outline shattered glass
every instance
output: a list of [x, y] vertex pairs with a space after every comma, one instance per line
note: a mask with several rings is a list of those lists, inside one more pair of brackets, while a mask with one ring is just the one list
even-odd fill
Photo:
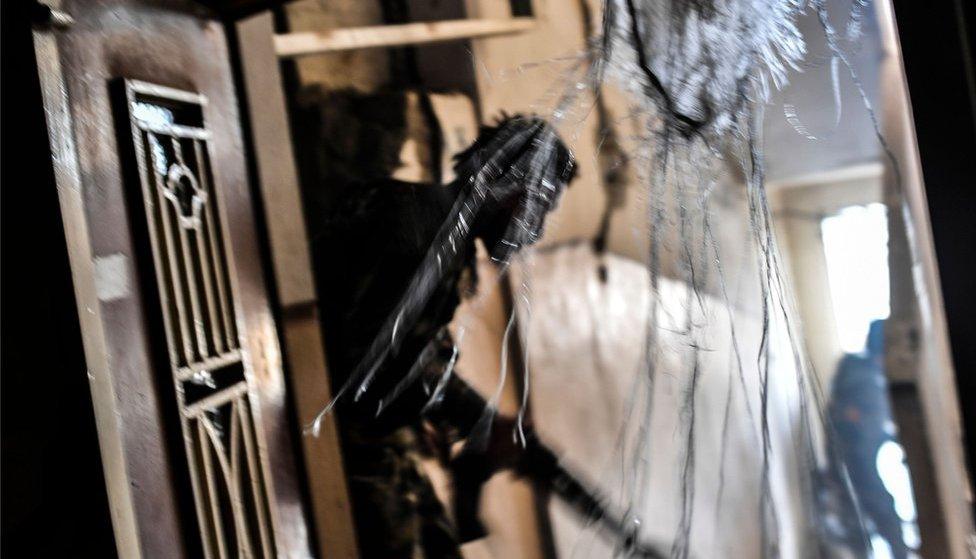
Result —
[[[829, 68], [837, 126], [841, 122], [840, 75], [850, 77], [881, 140], [869, 98], [850, 59], [858, 44], [867, 3], [856, 0], [847, 8], [841, 30], [837, 30], [824, 0], [605, 0], [598, 33], [580, 55], [540, 63], [560, 68], [550, 96], [537, 103], [544, 118], [515, 118], [457, 160], [461, 191], [408, 287], [361, 361], [322, 413], [376, 390], [376, 374], [420, 318], [433, 291], [472, 239], [472, 225], [493, 208], [510, 208], [510, 218], [486, 249], [517, 291], [502, 341], [500, 383], [466, 444], [486, 444], [508, 371], [509, 339], [518, 334], [524, 348], [520, 410], [511, 437], [527, 446], [526, 405], [532, 401], [535, 429], [543, 441], [585, 431], [587, 444], [565, 450], [561, 460], [597, 487], [602, 507], [573, 537], [565, 556], [774, 557], [833, 556], [829, 517], [852, 510], [860, 532], [846, 535], [857, 555], [870, 555], [870, 543], [840, 455], [831, 448], [824, 392], [806, 354], [801, 328], [776, 241], [766, 182], [763, 128], [767, 100], [797, 72], [817, 65]], [[646, 251], [641, 263], [603, 252], [605, 237], [594, 252], [585, 244], [532, 250], [576, 163], [561, 152], [559, 136], [596, 109], [603, 135], [600, 165], [608, 190], [630, 172], [644, 204]], [[633, 137], [616, 137], [600, 104], [601, 88], [610, 82], [629, 94]], [[409, 371], [378, 398], [377, 416], [411, 384], [418, 382], [435, 349], [428, 347]], [[818, 19], [827, 50], [811, 60], [797, 21], [806, 13]], [[461, 329], [439, 381], [425, 386], [431, 404], [437, 402], [454, 371]], [[785, 103], [782, 116], [801, 136], [811, 140], [831, 134], [807, 129], [796, 107]], [[543, 396], [569, 390], [589, 395], [570, 404]], [[825, 492], [824, 470], [840, 472], [841, 487]], [[559, 346], [560, 339], [592, 339], [591, 346]], [[610, 192], [608, 207], [621, 207], [623, 196]], [[556, 532], [575, 524], [556, 519]], [[571, 329], [573, 336], [552, 336], [552, 332]], [[605, 212], [602, 236], [613, 212]], [[557, 517], [578, 514], [564, 507]], [[318, 432], [318, 419], [307, 429]]]

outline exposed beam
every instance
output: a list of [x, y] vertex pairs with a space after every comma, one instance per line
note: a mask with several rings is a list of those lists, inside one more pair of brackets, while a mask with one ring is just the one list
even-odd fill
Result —
[[535, 19], [531, 17], [514, 17], [505, 19], [464, 19], [335, 29], [323, 32], [303, 32], [280, 34], [274, 37], [275, 51], [279, 57], [290, 58], [357, 49], [423, 44], [453, 40], [498, 36], [522, 33], [532, 30], [535, 26]]
[[[257, 183], [260, 189], [270, 247], [270, 262], [274, 273], [279, 324], [295, 411], [301, 426], [310, 423], [332, 396], [317, 308], [317, 303], [301, 198], [301, 193], [287, 116], [286, 104], [278, 61], [273, 50], [272, 37], [274, 28], [271, 13], [263, 13], [236, 24], [241, 68], [243, 96], [246, 100], [256, 165]], [[329, 415], [324, 418], [319, 436], [301, 436], [306, 478], [313, 515], [311, 526], [317, 538], [320, 558], [358, 557], [352, 514], [340, 448], [335, 416]]]

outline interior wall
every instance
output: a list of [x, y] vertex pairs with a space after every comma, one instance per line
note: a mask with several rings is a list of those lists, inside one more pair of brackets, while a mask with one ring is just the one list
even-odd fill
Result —
[[[319, 84], [326, 89], [333, 90], [351, 88], [361, 91], [374, 91], [389, 80], [389, 55], [385, 49], [360, 49], [338, 53], [331, 53], [299, 58], [295, 63], [300, 84]], [[376, 25], [382, 23], [382, 14], [378, 0], [361, 1], [351, 0], [298, 0], [285, 5], [287, 24], [291, 32], [327, 32], [334, 28]]]
[[[529, 351], [531, 400], [541, 438], [562, 453], [564, 464], [601, 491], [618, 510], [636, 504], [629, 512], [640, 520], [642, 538], [667, 554], [681, 524], [683, 474], [687, 448], [694, 448], [691, 501], [691, 557], [757, 557], [762, 555], [762, 523], [758, 500], [762, 457], [759, 427], [759, 380], [753, 356], [759, 352], [761, 316], [736, 309], [730, 317], [722, 300], [706, 295], [693, 314], [704, 350], [698, 353], [700, 381], [691, 409], [687, 403], [693, 373], [694, 349], [684, 334], [688, 287], [682, 282], [662, 278], [658, 294], [660, 350], [654, 354], [657, 369], [650, 389], [643, 379], [642, 362], [650, 300], [645, 267], [620, 256], [607, 257], [607, 283], [598, 280], [598, 261], [586, 245], [570, 245], [540, 251], [532, 263], [530, 297], [519, 315], [532, 317], [525, 326]], [[776, 537], [781, 557], [802, 557], [806, 524], [801, 496], [807, 466], [795, 446], [799, 432], [796, 385], [781, 339], [770, 387], [771, 489], [777, 512]], [[550, 506], [559, 557], [612, 557], [613, 541], [598, 532], [599, 521], [587, 522], [555, 498]], [[729, 333], [732, 318], [744, 366], [741, 382], [734, 364], [737, 360]], [[645, 421], [640, 419], [643, 393], [652, 392], [652, 415]], [[631, 462], [638, 439], [649, 445], [639, 461]], [[693, 444], [686, 446], [687, 427], [694, 413]]]
[[[488, 119], [502, 111], [553, 116], [560, 96], [576, 87], [585, 67], [584, 50], [587, 40], [599, 25], [602, 17], [601, 0], [532, 0], [536, 24], [531, 31], [516, 35], [472, 40], [472, 49], [483, 118]], [[558, 207], [547, 219], [545, 234], [537, 246], [544, 247], [595, 238], [607, 199], [601, 168], [600, 149], [605, 140], [592, 95], [584, 94], [574, 103], [560, 111], [559, 128], [562, 138], [573, 150], [578, 166], [578, 176], [564, 193]], [[649, 234], [650, 212], [646, 181], [653, 165], [647, 140], [646, 111], [637, 111], [637, 102], [610, 78], [603, 84], [600, 93], [608, 113], [608, 121], [627, 158], [622, 170], [626, 178], [622, 207], [613, 213], [606, 250], [638, 262], [647, 262], [651, 243]], [[734, 179], [719, 186], [711, 199], [713, 222], [719, 229], [729, 222], [738, 227], [745, 205], [744, 185]], [[493, 0], [467, 0], [469, 17], [503, 18], [511, 15], [507, 3]], [[667, 239], [671, 253], [662, 257], [661, 274], [673, 278], [683, 277], [675, 239]], [[727, 269], [737, 270], [747, 251], [726, 251]], [[591, 30], [587, 31], [585, 9], [589, 12]], [[733, 162], [730, 171], [733, 176], [739, 173]], [[718, 286], [713, 284], [710, 288], [714, 294]]]
[[826, 175], [799, 180], [788, 185], [775, 186], [772, 195], [774, 217], [781, 253], [787, 266], [809, 356], [822, 386], [828, 389], [840, 359], [844, 354], [839, 342], [827, 274], [827, 264], [821, 232], [821, 220], [847, 206], [862, 205], [883, 201], [881, 186], [881, 166], [873, 165], [856, 172], [863, 175], [846, 178], [839, 175], [833, 179]]
[[[608, 248], [609, 285], [597, 282], [596, 261], [586, 243], [597, 231], [605, 200], [598, 159], [599, 125], [590, 100], [567, 112], [559, 129], [577, 157], [580, 173], [550, 218], [536, 256], [527, 263], [530, 309], [520, 309], [519, 318], [529, 320], [524, 337], [529, 354], [532, 411], [542, 438], [564, 453], [568, 463], [621, 503], [621, 471], [625, 468], [617, 444], [645, 341], [647, 277], [645, 266], [649, 248], [649, 202], [643, 177], [648, 174], [647, 146], [634, 143], [645, 134], [640, 120], [627, 117], [633, 103], [610, 82], [604, 91], [612, 119], [631, 159], [624, 207], [613, 218]], [[708, 363], [703, 371], [697, 456], [699, 492], [695, 498], [697, 514], [692, 539], [700, 556], [750, 557], [761, 554], [760, 518], [756, 511], [758, 442], [748, 422], [738, 422], [730, 429], [729, 454], [720, 458], [718, 436], [731, 358], [729, 343], [727, 319], [714, 311], [725, 303], [717, 273], [703, 287], [713, 311]], [[534, 4], [538, 23], [533, 31], [515, 36], [474, 40], [473, 44], [482, 108], [486, 116], [503, 109], [552, 115], [554, 97], [574, 84], [566, 69], [579, 59], [585, 39], [582, 4], [575, 1], [537, 0]], [[647, 508], [640, 511], [647, 535], [668, 548], [677, 527], [677, 475], [683, 455], [680, 440], [681, 395], [687, 387], [687, 357], [677, 347], [666, 358], [655, 394], [656, 415], [646, 434], [653, 446]], [[729, 301], [737, 318], [747, 368], [758, 350], [759, 302], [744, 186], [733, 178], [715, 190], [710, 205]], [[792, 450], [797, 418], [797, 402], [789, 387], [793, 373], [781, 369], [778, 408], [771, 416], [778, 426], [776, 445], [783, 445], [772, 472], [781, 511], [782, 548], [786, 557], [800, 549], [804, 522], [796, 470], [798, 457]], [[612, 555], [612, 547], [555, 498], [550, 506], [558, 557], [602, 557]], [[685, 279], [684, 260], [673, 221], [662, 241], [662, 276]], [[683, 282], [664, 280], [662, 302], [678, 316], [688, 289]], [[469, 0], [472, 16], [506, 17], [504, 4], [486, 0]], [[739, 386], [735, 388], [735, 414], [746, 414]], [[721, 497], [714, 492], [720, 472], [727, 480]], [[719, 527], [718, 514], [742, 516]], [[599, 22], [599, 0], [588, 3]], [[756, 394], [753, 380], [742, 393]]]

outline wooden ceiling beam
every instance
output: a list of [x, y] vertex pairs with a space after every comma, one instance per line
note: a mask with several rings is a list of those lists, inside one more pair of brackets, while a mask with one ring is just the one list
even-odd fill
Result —
[[532, 30], [537, 23], [534, 17], [514, 17], [502, 19], [463, 19], [334, 29], [323, 32], [297, 32], [276, 35], [274, 40], [276, 54], [282, 58], [292, 58], [332, 52], [369, 48], [425, 44], [445, 41], [517, 34]]

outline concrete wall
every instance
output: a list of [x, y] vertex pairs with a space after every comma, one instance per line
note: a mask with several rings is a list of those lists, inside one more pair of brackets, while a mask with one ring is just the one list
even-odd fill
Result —
[[848, 206], [882, 202], [881, 177], [881, 166], [869, 166], [858, 172], [863, 176], [850, 177], [822, 175], [791, 184], [775, 187], [773, 194], [774, 212], [781, 250], [789, 267], [786, 271], [790, 276], [808, 354], [824, 388], [828, 389], [839, 360], [844, 354], [839, 342], [827, 275], [827, 268], [821, 231], [821, 219]]
[[[659, 544], [665, 555], [678, 532], [683, 508], [681, 490], [688, 448], [694, 451], [691, 480], [691, 557], [757, 557], [761, 555], [760, 473], [762, 468], [760, 433], [759, 371], [756, 366], [761, 330], [761, 317], [747, 310], [731, 310], [743, 366], [740, 382], [727, 308], [723, 301], [707, 295], [693, 311], [691, 334], [686, 333], [687, 284], [662, 278], [658, 294], [659, 344], [653, 355], [657, 370], [652, 384], [647, 381], [642, 363], [650, 300], [646, 268], [617, 255], [607, 258], [608, 283], [598, 280], [597, 261], [587, 245], [575, 245], [543, 251], [536, 256], [531, 273], [531, 296], [519, 315], [532, 317], [525, 327], [528, 339], [532, 403], [540, 436], [562, 452], [565, 465], [582, 474], [620, 510], [628, 507], [640, 519], [642, 540]], [[803, 544], [802, 473], [809, 465], [796, 450], [798, 441], [797, 391], [790, 360], [779, 339], [770, 385], [771, 491], [777, 514], [777, 536], [782, 557], [800, 557]], [[559, 557], [609, 557], [614, 546], [596, 530], [599, 523], [587, 523], [558, 500], [551, 505]], [[689, 407], [695, 343], [700, 344], [697, 393]], [[638, 440], [648, 444], [638, 461], [632, 461]], [[641, 419], [648, 395], [652, 404], [650, 417]], [[688, 444], [691, 419], [695, 427]]]

